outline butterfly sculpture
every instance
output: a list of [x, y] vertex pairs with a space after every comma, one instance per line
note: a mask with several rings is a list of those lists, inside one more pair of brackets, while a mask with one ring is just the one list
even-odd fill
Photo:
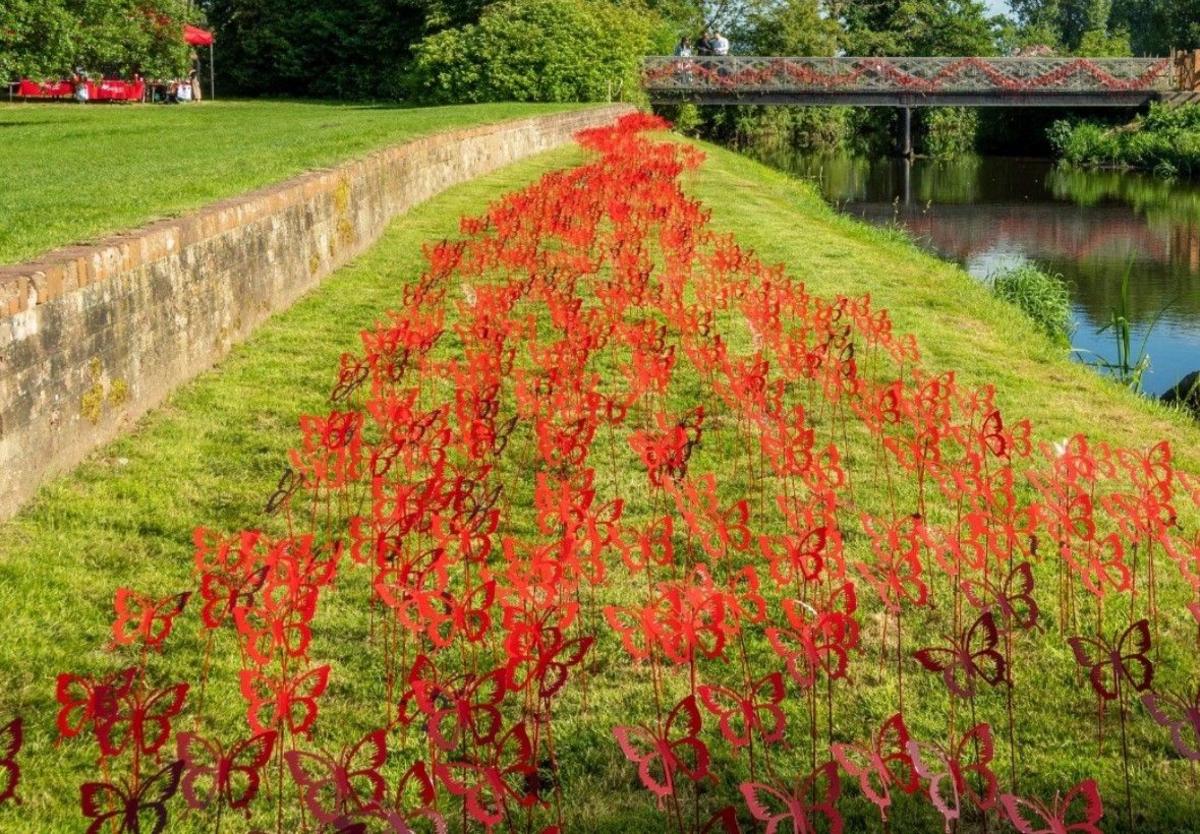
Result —
[[681, 775], [697, 782], [708, 775], [710, 759], [709, 749], [698, 737], [702, 727], [701, 715], [694, 696], [689, 695], [679, 702], [658, 726], [616, 726], [613, 731], [619, 745], [626, 758], [638, 766], [638, 776], [644, 786], [660, 799], [674, 795], [677, 789], [677, 779]]
[[798, 778], [790, 785], [743, 782], [739, 787], [751, 816], [764, 824], [766, 834], [808, 834], [819, 831], [827, 831], [831, 834], [841, 834], [844, 821], [836, 805], [842, 790], [836, 762], [830, 761], [807, 775]]
[[117, 784], [106, 782], [89, 782], [82, 785], [80, 804], [83, 815], [91, 821], [85, 834], [160, 834], [166, 829], [169, 818], [167, 804], [177, 793], [184, 765], [183, 761], [173, 761], [160, 770], [132, 784]]
[[388, 755], [385, 730], [380, 729], [368, 733], [358, 742], [349, 746], [336, 755], [297, 749], [288, 751], [283, 754], [292, 778], [301, 790], [306, 808], [319, 821], [329, 823], [348, 812], [360, 812], [383, 800], [388, 790], [388, 784], [381, 772]]
[[775, 672], [749, 684], [745, 693], [719, 685], [702, 685], [696, 690], [701, 704], [718, 719], [718, 729], [727, 742], [736, 747], [746, 747], [755, 738], [767, 746], [782, 741], [786, 727], [786, 716], [781, 706], [785, 693], [784, 679], [781, 673]]
[[848, 775], [858, 780], [859, 788], [867, 799], [878, 807], [884, 820], [892, 803], [891, 789], [895, 787], [909, 795], [919, 788], [918, 777], [908, 750], [910, 736], [902, 714], [897, 713], [887, 719], [866, 745], [834, 742], [831, 746], [831, 752], [835, 760]]
[[117, 589], [114, 602], [116, 617], [112, 627], [113, 643], [119, 647], [138, 643], [149, 649], [160, 650], [173, 629], [175, 619], [183, 610], [191, 596], [191, 592], [185, 592], [157, 600], [121, 586]]
[[937, 744], [910, 739], [906, 747], [916, 773], [927, 785], [927, 794], [932, 804], [944, 819], [947, 833], [951, 830], [952, 824], [962, 817], [964, 797], [981, 812], [994, 807], [999, 783], [991, 769], [994, 747], [990, 726], [984, 722], [971, 728], [947, 748]]
[[913, 656], [927, 671], [940, 673], [948, 690], [959, 698], [974, 698], [979, 680], [995, 686], [1006, 680], [1006, 664], [1004, 656], [997, 648], [999, 641], [999, 632], [991, 611], [985, 611], [959, 635], [949, 638], [945, 646], [923, 648], [916, 651]]
[[1200, 686], [1189, 697], [1163, 692], [1147, 691], [1142, 694], [1141, 701], [1147, 711], [1156, 723], [1170, 731], [1172, 743], [1177, 753], [1184, 758], [1193, 761], [1200, 761]]
[[1104, 815], [1103, 805], [1095, 780], [1087, 779], [1077, 785], [1061, 797], [1057, 793], [1049, 805], [1035, 799], [1024, 799], [1009, 793], [1000, 795], [1000, 804], [1006, 817], [1020, 834], [1103, 834], [1099, 824]]
[[15, 795], [21, 778], [21, 771], [17, 758], [23, 744], [23, 720], [18, 716], [0, 728], [0, 806], [9, 801], [20, 802]]
[[1136, 691], [1141, 692], [1149, 688], [1153, 679], [1154, 667], [1148, 656], [1151, 646], [1150, 626], [1148, 620], [1142, 619], [1131, 625], [1115, 640], [1107, 640], [1103, 638], [1075, 636], [1067, 639], [1077, 664], [1088, 670], [1089, 681], [1093, 690], [1100, 699], [1107, 701], [1117, 699], [1124, 684]]
[[263, 779], [262, 770], [271, 758], [278, 736], [275, 731], [267, 731], [236, 742], [225, 749], [220, 743], [189, 732], [180, 733], [177, 738], [177, 757], [183, 764], [181, 791], [188, 806], [193, 809], [200, 810], [219, 803], [225, 807], [245, 810], [249, 816], [249, 806], [258, 795]]

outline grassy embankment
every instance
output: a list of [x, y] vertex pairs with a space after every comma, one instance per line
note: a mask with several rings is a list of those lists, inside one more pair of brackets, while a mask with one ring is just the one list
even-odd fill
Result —
[[0, 264], [21, 262], [53, 247], [86, 241], [278, 181], [297, 174], [433, 132], [568, 109], [571, 105], [491, 104], [423, 108], [303, 102], [215, 101], [193, 106], [117, 106], [50, 104], [0, 105], [0, 152], [4, 160], [0, 191]]
[[[122, 584], [160, 595], [191, 586], [191, 530], [201, 524], [225, 531], [262, 527], [279, 533], [279, 521], [262, 513], [290, 446], [297, 442], [297, 415], [324, 412], [339, 353], [357, 348], [357, 332], [400, 298], [400, 287], [421, 270], [420, 242], [454, 234], [458, 217], [549, 169], [575, 163], [581, 154], [567, 149], [451, 190], [397, 221], [379, 245], [288, 311], [273, 318], [213, 371], [179, 390], [132, 433], [95, 454], [73, 474], [50, 483], [21, 515], [0, 529], [0, 601], [6, 638], [0, 642], [0, 717], [22, 713], [29, 723], [24, 806], [0, 808], [0, 827], [43, 832], [79, 831], [78, 784], [94, 774], [87, 744], [54, 745], [53, 678], [60, 671], [93, 672], [115, 668], [104, 652], [114, 587]], [[1030, 416], [1039, 439], [1057, 439], [1083, 430], [1097, 439], [1138, 445], [1169, 437], [1184, 468], [1200, 472], [1200, 432], [1182, 417], [1145, 402], [1063, 359], [1062, 350], [957, 268], [935, 261], [903, 241], [832, 214], [809, 188], [736, 155], [710, 147], [708, 163], [688, 180], [690, 189], [713, 209], [715, 227], [735, 234], [769, 261], [781, 260], [817, 294], [868, 293], [893, 315], [898, 330], [915, 332], [930, 367], [957, 370], [964, 384], [994, 383], [1007, 417]], [[629, 669], [610, 636], [585, 705], [573, 694], [560, 706], [555, 731], [571, 831], [662, 831], [662, 820], [612, 740], [610, 725], [646, 715], [643, 672]], [[1112, 832], [1120, 827], [1120, 765], [1110, 737], [1104, 758], [1095, 757], [1092, 697], [1081, 689], [1066, 648], [1052, 626], [1043, 639], [1025, 643], [1018, 711], [1023, 744], [1021, 789], [1046, 795], [1087, 775], [1097, 776], [1105, 792]], [[368, 659], [365, 596], [346, 587], [321, 602], [315, 653], [318, 662], [336, 656], [338, 669], [322, 706], [323, 741], [341, 743], [363, 733], [363, 706], [378, 701], [381, 686]], [[1166, 735], [1142, 716], [1130, 735], [1140, 831], [1180, 832], [1195, 824], [1195, 800], [1177, 760], [1165, 769]], [[857, 686], [838, 690], [838, 734], [857, 739], [894, 709], [895, 687], [870, 656], [855, 660]], [[195, 611], [187, 613], [166, 656], [151, 663], [157, 680], [195, 679], [201, 648]], [[939, 683], [914, 671], [906, 703], [913, 732], [930, 737], [946, 727]], [[217, 655], [206, 709], [221, 716], [226, 736], [237, 728], [243, 705], [228, 683], [237, 673], [238, 657]], [[698, 450], [694, 471], [721, 468], [721, 478], [737, 490], [740, 454], [725, 440]], [[893, 813], [892, 831], [941, 831], [941, 822], [927, 804], [904, 799]], [[859, 798], [842, 801], [849, 831], [879, 831], [878, 815]], [[638, 472], [598, 474], [605, 498]], [[192, 815], [173, 822], [170, 831], [212, 830], [211, 821]], [[980, 699], [981, 712], [999, 725], [1003, 699], [991, 694]], [[865, 604], [864, 634], [874, 640], [878, 605]], [[997, 748], [996, 771], [1007, 779], [1007, 753]], [[800, 726], [796, 764], [808, 761]], [[503, 479], [525, 494], [519, 470]], [[242, 830], [236, 816], [227, 816], [224, 830]], [[847, 458], [870, 454], [850, 444]], [[608, 458], [600, 438], [593, 458]], [[862, 548], [862, 537], [849, 537], [851, 548]]]
[[1162, 176], [1194, 176], [1200, 173], [1200, 106], [1193, 105], [1171, 108], [1153, 104], [1149, 113], [1123, 125], [1113, 126], [1092, 121], [1056, 122], [1050, 129], [1050, 140], [1057, 154], [1069, 164], [1087, 167], [1127, 167], [1153, 171]]

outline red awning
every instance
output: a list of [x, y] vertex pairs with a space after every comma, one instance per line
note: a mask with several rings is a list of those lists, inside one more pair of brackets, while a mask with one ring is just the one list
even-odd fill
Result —
[[211, 45], [214, 41], [214, 37], [212, 33], [206, 30], [185, 23], [184, 30], [184, 39], [189, 45], [198, 46], [206, 46]]

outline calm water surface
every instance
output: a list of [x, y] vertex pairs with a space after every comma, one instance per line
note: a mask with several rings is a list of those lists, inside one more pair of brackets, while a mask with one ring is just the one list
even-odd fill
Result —
[[1145, 338], [1152, 366], [1142, 381], [1146, 390], [1157, 395], [1200, 366], [1200, 183], [1170, 183], [1143, 174], [1067, 171], [1042, 160], [984, 157], [950, 161], [869, 159], [846, 156], [810, 157], [784, 153], [763, 156], [766, 162], [817, 182], [825, 196], [841, 210], [876, 224], [903, 224], [929, 249], [962, 265], [980, 279], [1014, 264], [1032, 262], [1051, 274], [1061, 275], [1070, 290], [1076, 328], [1071, 340], [1084, 359], [1117, 358], [1112, 331], [1101, 332], [1119, 298], [1122, 277], [1129, 268], [1135, 352]]

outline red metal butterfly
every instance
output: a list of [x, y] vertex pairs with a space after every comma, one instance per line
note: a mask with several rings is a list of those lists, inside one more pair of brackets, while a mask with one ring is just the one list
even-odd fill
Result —
[[1098, 826], [1105, 813], [1095, 780], [1087, 779], [1077, 785], [1061, 798], [1057, 792], [1049, 806], [1036, 799], [1024, 799], [1008, 793], [1000, 795], [1000, 803], [1005, 815], [1020, 834], [1104, 834]]
[[803, 777], [796, 779], [793, 785], [773, 785], [745, 781], [738, 787], [753, 818], [764, 823], [766, 834], [814, 834], [818, 831], [827, 831], [831, 834], [840, 834], [843, 829], [843, 819], [837, 807], [841, 786], [836, 762], [830, 761]]
[[177, 738], [177, 757], [184, 765], [180, 788], [185, 801], [190, 808], [198, 810], [217, 804], [234, 809], [244, 809], [249, 816], [249, 806], [258, 794], [262, 779], [261, 770], [271, 758], [277, 738], [276, 731], [268, 731], [236, 742], [226, 750], [218, 741], [205, 739], [197, 734], [188, 732], [180, 733]]
[[638, 776], [644, 786], [660, 799], [675, 794], [677, 775], [681, 774], [694, 781], [700, 781], [709, 774], [710, 753], [707, 747], [699, 738], [702, 722], [695, 696], [688, 695], [673, 708], [661, 725], [653, 728], [644, 726], [616, 726], [613, 731], [617, 741], [626, 758], [638, 766]]
[[167, 804], [177, 791], [184, 765], [183, 761], [175, 761], [153, 774], [133, 784], [120, 785], [103, 782], [87, 782], [81, 788], [81, 808], [83, 815], [92, 821], [85, 834], [159, 834], [166, 829], [168, 821]]
[[895, 786], [905, 793], [914, 793], [919, 787], [918, 777], [907, 749], [910, 736], [902, 714], [897, 713], [886, 720], [865, 746], [857, 743], [832, 743], [831, 753], [839, 765], [852, 777], [856, 778], [863, 795], [879, 808], [882, 818], [887, 820], [887, 810], [892, 805], [891, 787]]
[[360, 812], [383, 800], [389, 786], [380, 771], [387, 759], [386, 730], [378, 729], [369, 733], [356, 743], [345, 748], [337, 755], [301, 750], [290, 750], [283, 754], [293, 780], [302, 791], [305, 806], [314, 817], [324, 823], [329, 823], [346, 813]]
[[991, 611], [986, 611], [957, 637], [948, 638], [948, 646], [918, 649], [913, 655], [926, 670], [941, 673], [948, 690], [959, 697], [972, 698], [976, 693], [976, 681], [981, 680], [994, 687], [1006, 679], [1006, 665], [1004, 657], [997, 649], [999, 633]]
[[1068, 639], [1077, 664], [1088, 669], [1090, 683], [1097, 696], [1103, 700], [1116, 700], [1120, 694], [1123, 681], [1140, 693], [1149, 688], [1153, 679], [1154, 667], [1148, 656], [1151, 646], [1151, 638], [1148, 620], [1143, 619], [1129, 626], [1116, 640], [1075, 636]]

